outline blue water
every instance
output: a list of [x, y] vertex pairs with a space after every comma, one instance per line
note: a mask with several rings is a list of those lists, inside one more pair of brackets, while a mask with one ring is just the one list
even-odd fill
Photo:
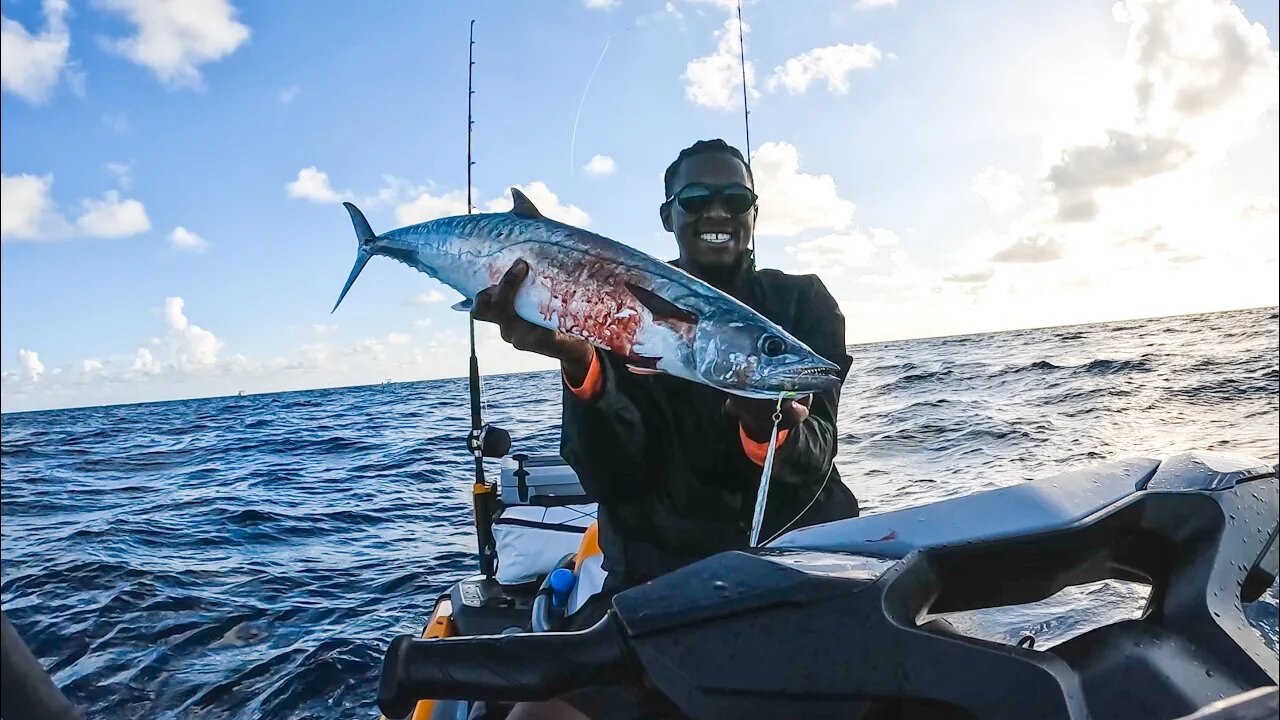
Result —
[[[448, 380], [281, 394], [7, 415], [0, 422], [3, 484], [0, 595], [6, 613], [75, 703], [100, 718], [280, 718], [373, 716], [378, 663], [390, 636], [422, 629], [432, 598], [472, 567], [469, 460], [462, 447], [469, 416], [464, 381]], [[1276, 309], [857, 346], [841, 407], [839, 468], [868, 514], [935, 501], [1120, 457], [1199, 448], [1247, 453], [1274, 462], [1278, 452], [1280, 384]], [[1141, 609], [1142, 587], [1108, 583], [1070, 590], [1037, 606], [966, 614], [955, 619], [973, 633], [1008, 640], [1033, 631], [1042, 646]], [[560, 388], [553, 372], [486, 378], [486, 418], [512, 430], [517, 448], [530, 452], [556, 452]], [[1277, 633], [1277, 588], [1247, 609], [1255, 626], [1274, 650]]]

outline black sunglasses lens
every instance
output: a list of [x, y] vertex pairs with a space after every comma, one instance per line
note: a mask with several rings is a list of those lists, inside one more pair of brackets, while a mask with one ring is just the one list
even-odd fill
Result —
[[682, 210], [688, 213], [697, 214], [703, 212], [710, 204], [714, 197], [713, 193], [707, 188], [692, 186], [683, 189], [678, 193], [676, 199]]
[[683, 211], [692, 214], [699, 214], [707, 210], [714, 201], [719, 198], [725, 210], [731, 214], [738, 215], [748, 212], [756, 203], [756, 197], [750, 189], [743, 186], [733, 186], [717, 189], [699, 185], [690, 185], [680, 190], [675, 198]]
[[747, 188], [731, 188], [723, 192], [722, 196], [725, 209], [732, 214], [738, 215], [743, 214], [750, 210], [754, 205], [756, 201], [755, 197]]

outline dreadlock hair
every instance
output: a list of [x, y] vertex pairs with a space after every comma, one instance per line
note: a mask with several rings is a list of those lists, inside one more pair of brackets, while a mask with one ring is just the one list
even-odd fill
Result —
[[668, 167], [664, 175], [664, 183], [665, 197], [670, 197], [674, 190], [672, 186], [675, 175], [683, 161], [694, 156], [712, 153], [725, 153], [743, 164], [748, 177], [754, 185], [754, 179], [751, 168], [740, 151], [719, 138], [708, 140], [701, 140], [682, 150], [677, 157]]

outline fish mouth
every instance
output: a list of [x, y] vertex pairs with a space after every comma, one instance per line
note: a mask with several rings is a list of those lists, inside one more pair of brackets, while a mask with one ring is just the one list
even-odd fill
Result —
[[771, 374], [770, 381], [784, 385], [790, 390], [802, 391], [827, 389], [837, 386], [841, 381], [838, 367], [834, 365], [807, 365], [802, 367], [785, 369]]
[[807, 367], [787, 373], [794, 377], [838, 377], [838, 368], [834, 367], [816, 366], [818, 367]]

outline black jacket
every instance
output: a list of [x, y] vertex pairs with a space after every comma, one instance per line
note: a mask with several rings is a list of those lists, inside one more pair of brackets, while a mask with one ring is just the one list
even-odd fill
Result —
[[[601, 545], [609, 575], [607, 590], [616, 592], [718, 552], [747, 547], [761, 469], [744, 452], [736, 419], [725, 413], [726, 392], [668, 375], [640, 376], [627, 372], [623, 359], [599, 350], [604, 388], [586, 402], [564, 387], [561, 454], [579, 476], [584, 489], [598, 501]], [[858, 502], [834, 469], [838, 390], [815, 396], [809, 418], [793, 430], [777, 449], [761, 536], [762, 542], [804, 512], [791, 528], [858, 515]], [[772, 270], [755, 271], [749, 263], [722, 288], [779, 325], [819, 354], [840, 366], [843, 380], [852, 362], [845, 349], [844, 317], [820, 279], [813, 275], [795, 276]]]

